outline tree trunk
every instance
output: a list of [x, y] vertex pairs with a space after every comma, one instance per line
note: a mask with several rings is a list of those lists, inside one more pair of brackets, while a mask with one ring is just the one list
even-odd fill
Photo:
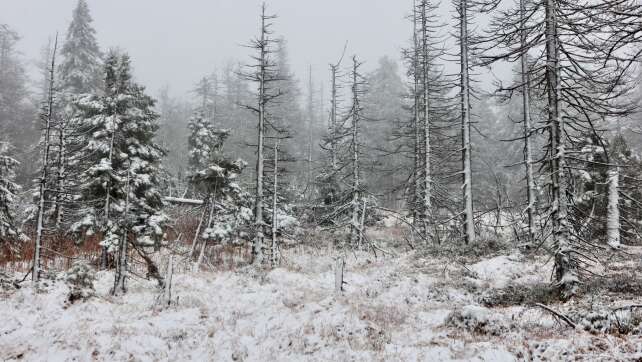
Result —
[[[193, 272], [196, 272], [200, 270], [200, 266], [204, 258], [205, 251], [207, 242], [207, 239], [203, 239], [198, 259], [193, 268]], [[210, 211], [208, 219], [207, 228], [210, 228], [213, 218], [214, 206], [213, 201], [210, 196], [209, 203]]]
[[431, 145], [430, 138], [431, 134], [430, 127], [430, 115], [429, 68], [429, 51], [428, 44], [429, 40], [428, 31], [428, 15], [427, 0], [422, 0], [422, 10], [421, 14], [422, 26], [422, 45], [423, 101], [423, 145], [424, 149], [422, 155], [424, 164], [423, 171], [423, 201], [422, 230], [426, 239], [428, 235], [431, 221], [432, 207], [431, 199], [432, 195], [431, 158]]
[[617, 166], [615, 166], [608, 172], [608, 196], [607, 219], [607, 241], [608, 245], [615, 249], [620, 248], [620, 222], [619, 199], [619, 171]]
[[200, 235], [200, 232], [205, 215], [207, 211], [207, 205], [206, 205], [203, 210], [200, 217], [199, 222], [196, 229], [195, 234], [193, 238], [189, 254], [189, 259], [191, 259], [194, 254], [195, 248]]
[[531, 134], [530, 99], [530, 88], [528, 58], [528, 51], [526, 48], [526, 19], [525, 0], [520, 0], [521, 27], [520, 32], [520, 46], [522, 51], [521, 60], [521, 71], [523, 110], [524, 144], [524, 158], [527, 186], [527, 200], [528, 204], [527, 209], [528, 224], [527, 229], [528, 234], [527, 243], [530, 244], [534, 241], [535, 232], [536, 198], [532, 161]]
[[343, 255], [338, 255], [335, 261], [335, 293], [340, 295], [343, 290], [344, 278], [344, 273], [345, 261]]
[[336, 133], [337, 125], [337, 78], [338, 65], [331, 65], [331, 80], [332, 84], [331, 107], [330, 124], [329, 129], [330, 141], [331, 163], [333, 175], [337, 172], [338, 168], [337, 157], [337, 137]]
[[123, 235], [122, 236], [118, 251], [118, 257], [116, 266], [115, 281], [112, 293], [114, 295], [126, 294], [126, 284], [125, 286], [128, 271], [128, 267], [127, 263], [128, 259], [128, 218], [130, 198], [130, 174], [131, 164], [129, 165], [127, 177], [127, 188], [126, 186], [127, 193], [125, 202], [124, 225]]
[[413, 117], [414, 127], [414, 153], [413, 157], [414, 163], [413, 202], [412, 208], [413, 212], [413, 225], [421, 225], [420, 219], [422, 215], [422, 202], [421, 191], [422, 187], [421, 178], [422, 168], [421, 145], [422, 141], [420, 119], [420, 103], [419, 84], [420, 80], [419, 67], [419, 49], [420, 45], [417, 33], [417, 14], [416, 1], [413, 0], [413, 84], [414, 112]]
[[34, 284], [40, 280], [41, 268], [41, 253], [43, 238], [44, 224], [45, 194], [47, 190], [47, 182], [49, 161], [50, 143], [50, 135], [53, 116], [54, 97], [55, 87], [55, 60], [57, 48], [57, 34], [56, 36], [51, 63], [49, 83], [47, 113], [45, 116], [45, 124], [43, 146], [41, 178], [39, 182], [39, 192], [38, 213], [36, 229], [36, 236], [34, 248], [34, 255], [32, 271], [32, 280]]
[[272, 217], [271, 244], [271, 265], [274, 267], [278, 265], [278, 261], [279, 257], [278, 252], [277, 236], [278, 226], [277, 210], [278, 202], [278, 153], [279, 141], [277, 140], [274, 147], [274, 160], [273, 193]]
[[460, 0], [459, 5], [460, 27], [460, 53], [461, 73], [460, 78], [461, 118], [462, 138], [463, 192], [463, 201], [465, 221], [465, 240], [467, 244], [474, 242], [475, 238], [473, 206], [472, 192], [471, 145], [471, 136], [470, 93], [469, 69], [468, 20], [467, 10], [468, 5], [467, 0]]
[[354, 247], [358, 239], [359, 229], [359, 216], [360, 206], [359, 202], [360, 196], [360, 186], [359, 143], [358, 130], [360, 118], [358, 86], [358, 63], [356, 57], [353, 60], [353, 83], [352, 87], [353, 97], [353, 104], [351, 128], [352, 158], [352, 201], [351, 203], [352, 213], [350, 237], [350, 245]]
[[567, 182], [565, 172], [565, 152], [564, 121], [560, 111], [560, 97], [561, 91], [558, 36], [557, 17], [557, 0], [546, 0], [546, 75], [548, 99], [549, 156], [552, 202], [551, 216], [553, 229], [553, 237], [555, 245], [555, 277], [560, 289], [560, 295], [564, 300], [575, 294], [579, 283], [579, 279], [577, 271], [577, 263], [572, 249], [568, 219], [567, 190]]
[[267, 45], [267, 36], [265, 8], [264, 3], [262, 8], [261, 25], [260, 53], [259, 62], [259, 85], [258, 108], [259, 113], [258, 128], [257, 154], [256, 175], [255, 224], [256, 231], [252, 251], [252, 263], [255, 265], [261, 265], [264, 261], [264, 223], [263, 216], [264, 162], [264, 143], [265, 121], [266, 90], [267, 60], [267, 53], [266, 49]]

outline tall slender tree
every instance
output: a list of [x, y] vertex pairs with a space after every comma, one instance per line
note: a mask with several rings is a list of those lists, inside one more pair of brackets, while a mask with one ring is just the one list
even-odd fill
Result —
[[41, 275], [41, 258], [45, 227], [45, 209], [47, 206], [46, 202], [50, 162], [50, 155], [51, 135], [56, 117], [54, 108], [56, 104], [56, 67], [57, 35], [56, 37], [51, 58], [49, 82], [47, 102], [41, 115], [43, 126], [43, 139], [41, 143], [42, 151], [41, 150], [42, 158], [40, 177], [38, 181], [38, 198], [36, 228], [36, 232], [32, 270], [32, 281], [35, 283], [39, 282]]
[[264, 2], [261, 9], [260, 24], [260, 33], [258, 37], [250, 42], [249, 47], [257, 52], [252, 58], [256, 63], [248, 66], [250, 70], [244, 74], [244, 78], [256, 84], [257, 88], [256, 97], [256, 105], [245, 105], [257, 115], [257, 131], [256, 160], [254, 218], [255, 233], [252, 246], [252, 259], [254, 265], [262, 265], [269, 261], [266, 257], [266, 246], [265, 237], [266, 233], [265, 206], [265, 183], [266, 133], [269, 127], [268, 112], [269, 107], [280, 94], [279, 90], [273, 87], [282, 80], [279, 76], [279, 67], [274, 58], [276, 40], [270, 37], [274, 34], [271, 29], [276, 16], [267, 14], [267, 8]]
[[471, 100], [470, 77], [471, 62], [470, 61], [470, 35], [469, 26], [471, 5], [468, 0], [456, 0], [457, 12], [457, 16], [459, 32], [458, 41], [460, 49], [459, 54], [460, 71], [459, 78], [460, 115], [461, 119], [462, 155], [462, 176], [463, 208], [465, 239], [466, 243], [471, 243], [475, 241], [474, 211], [473, 206], [472, 181], [472, 168], [471, 115]]

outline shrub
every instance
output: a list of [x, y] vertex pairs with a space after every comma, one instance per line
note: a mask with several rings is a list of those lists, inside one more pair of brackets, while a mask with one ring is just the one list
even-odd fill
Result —
[[70, 292], [68, 300], [71, 304], [79, 300], [84, 301], [92, 297], [95, 293], [94, 285], [93, 284], [95, 280], [95, 273], [91, 266], [86, 261], [76, 261], [67, 272], [65, 278], [65, 283], [69, 286]]

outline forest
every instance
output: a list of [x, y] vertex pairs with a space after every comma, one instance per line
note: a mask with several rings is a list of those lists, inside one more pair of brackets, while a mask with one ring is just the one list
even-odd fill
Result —
[[[369, 62], [356, 52], [349, 33], [324, 60], [323, 80], [312, 71], [296, 75], [287, 38], [279, 30], [282, 19], [268, 2], [254, 9], [254, 37], [236, 40], [246, 58], [231, 60], [196, 79], [187, 95], [174, 96], [166, 85], [156, 95], [137, 79], [137, 60], [124, 48], [100, 45], [89, 0], [77, 0], [65, 32], [52, 33], [35, 62], [21, 52], [22, 37], [0, 12], [0, 360], [260, 361], [565, 361], [569, 360], [642, 361], [642, 87], [642, 2], [629, 0], [406, 0], [407, 35], [398, 52]], [[505, 77], [484, 82], [497, 71]]]

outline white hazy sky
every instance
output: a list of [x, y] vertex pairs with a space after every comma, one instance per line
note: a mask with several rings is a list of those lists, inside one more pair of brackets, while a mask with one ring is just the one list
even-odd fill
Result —
[[[258, 22], [261, 0], [88, 0], [100, 44], [103, 49], [116, 46], [123, 48], [131, 54], [137, 79], [155, 93], [162, 85], [169, 84], [173, 95], [184, 95], [201, 76], [231, 60], [248, 61], [249, 50], [241, 46], [258, 32]], [[306, 79], [308, 66], [312, 65], [315, 77], [325, 80], [329, 63], [335, 61], [340, 54], [345, 40], [349, 41], [349, 54], [356, 54], [373, 67], [380, 56], [387, 55], [397, 58], [409, 38], [410, 25], [405, 18], [412, 0], [267, 0], [270, 12], [278, 14], [274, 29], [276, 33], [286, 38], [294, 71], [299, 79]], [[0, 0], [0, 23], [7, 23], [23, 36], [19, 47], [26, 59], [36, 59], [41, 48], [56, 31], [65, 34], [76, 0]], [[445, 21], [449, 20], [449, 13], [445, 12]]]

